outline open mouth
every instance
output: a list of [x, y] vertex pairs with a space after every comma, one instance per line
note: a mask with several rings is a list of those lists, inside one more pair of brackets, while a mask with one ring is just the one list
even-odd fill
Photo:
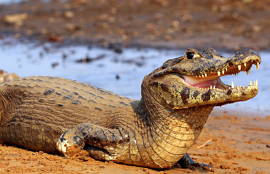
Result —
[[214, 72], [210, 72], [204, 73], [200, 75], [194, 76], [190, 76], [184, 75], [183, 78], [184, 83], [185, 83], [190, 86], [204, 90], [207, 89], [215, 89], [226, 90], [230, 88], [249, 88], [247, 87], [254, 88], [258, 88], [258, 82], [257, 80], [253, 82], [251, 81], [248, 86], [243, 87], [241, 86], [235, 86], [232, 81], [232, 85], [227, 85], [222, 82], [220, 78], [222, 76], [237, 74], [242, 71], [246, 72], [248, 75], [250, 68], [251, 70], [252, 65], [256, 65], [256, 68], [259, 69], [260, 60], [256, 59], [254, 60], [250, 60], [246, 62], [239, 64], [235, 64], [225, 66], [221, 68]]

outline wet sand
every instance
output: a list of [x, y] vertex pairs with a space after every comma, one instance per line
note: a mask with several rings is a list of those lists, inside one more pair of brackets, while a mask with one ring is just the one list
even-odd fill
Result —
[[[214, 116], [210, 117], [202, 133], [197, 141], [189, 151], [190, 156], [199, 162], [207, 163], [213, 166], [214, 172], [209, 172], [211, 173], [232, 174], [239, 173], [264, 174], [268, 174], [270, 170], [270, 117], [241, 117], [230, 115], [226, 115], [224, 116]], [[199, 173], [198, 171], [194, 171], [187, 169], [181, 169], [177, 168], [163, 171], [158, 171], [151, 169], [120, 164], [116, 164], [111, 162], [103, 162], [90, 159], [68, 159], [60, 156], [47, 154], [42, 152], [34, 152], [10, 146], [0, 145], [0, 173], [7, 174], [5, 173], [14, 174], [23, 173], [32, 174], [37, 173], [82, 174], [86, 173], [101, 174], [156, 174]]]

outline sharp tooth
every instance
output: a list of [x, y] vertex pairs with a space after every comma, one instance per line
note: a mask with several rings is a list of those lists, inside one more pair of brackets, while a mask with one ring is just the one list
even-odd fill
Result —
[[241, 68], [241, 65], [238, 65], [238, 69], [240, 72]]
[[221, 72], [219, 71], [217, 73], [219, 77], [221, 74]]
[[260, 67], [259, 62], [257, 62], [256, 65], [256, 66], [257, 71]]
[[207, 77], [207, 74], [205, 72], [205, 77]]
[[213, 89], [217, 88], [215, 87], [217, 86], [213, 86]]
[[225, 71], [228, 71], [228, 68], [226, 66]]
[[245, 62], [244, 64], [245, 68], [247, 65]]
[[201, 76], [204, 78], [204, 75]]
[[212, 86], [210, 86], [210, 89], [212, 89]]
[[234, 88], [234, 84], [232, 80], [232, 82], [231, 87]]
[[223, 76], [225, 73], [225, 71], [223, 69], [222, 72]]

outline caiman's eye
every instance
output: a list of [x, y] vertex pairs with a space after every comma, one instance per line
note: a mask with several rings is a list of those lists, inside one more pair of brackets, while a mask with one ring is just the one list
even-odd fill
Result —
[[193, 59], [195, 54], [193, 53], [195, 52], [186, 52], [186, 57], [189, 59]]

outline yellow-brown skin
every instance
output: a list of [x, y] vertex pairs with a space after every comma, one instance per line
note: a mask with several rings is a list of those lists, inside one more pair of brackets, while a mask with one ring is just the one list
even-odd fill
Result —
[[[185, 56], [169, 60], [162, 66], [145, 77], [142, 84], [142, 99], [137, 101], [116, 95], [88, 85], [60, 78], [46, 77], [30, 77], [5, 83], [0, 86], [0, 141], [29, 149], [51, 153], [59, 153], [59, 149], [56, 145], [61, 135], [72, 144], [74, 136], [78, 134], [77, 128], [79, 124], [86, 123], [93, 129], [103, 133], [101, 138], [97, 136], [102, 134], [93, 135], [103, 140], [84, 140], [83, 145], [88, 146], [87, 150], [91, 157], [102, 160], [111, 160], [116, 162], [153, 168], [170, 168], [187, 152], [199, 135], [208, 117], [214, 106], [249, 99], [257, 95], [257, 88], [251, 87], [240, 89], [217, 90], [213, 89], [199, 89], [186, 85], [181, 78], [182, 75], [199, 75], [208, 71], [214, 71], [215, 64], [219, 64], [220, 68], [227, 66], [229, 62], [221, 64], [222, 59], [211, 50], [205, 52], [212, 55], [212, 59], [198, 50], [192, 49], [194, 54], [201, 54], [201, 57], [190, 60]], [[244, 51], [245, 56], [227, 59], [236, 64], [247, 61], [249, 66], [260, 61], [259, 57], [251, 51]], [[201, 63], [206, 63], [204, 68], [200, 72], [193, 68], [201, 67]], [[110, 133], [114, 134], [114, 140], [110, 139]]]

